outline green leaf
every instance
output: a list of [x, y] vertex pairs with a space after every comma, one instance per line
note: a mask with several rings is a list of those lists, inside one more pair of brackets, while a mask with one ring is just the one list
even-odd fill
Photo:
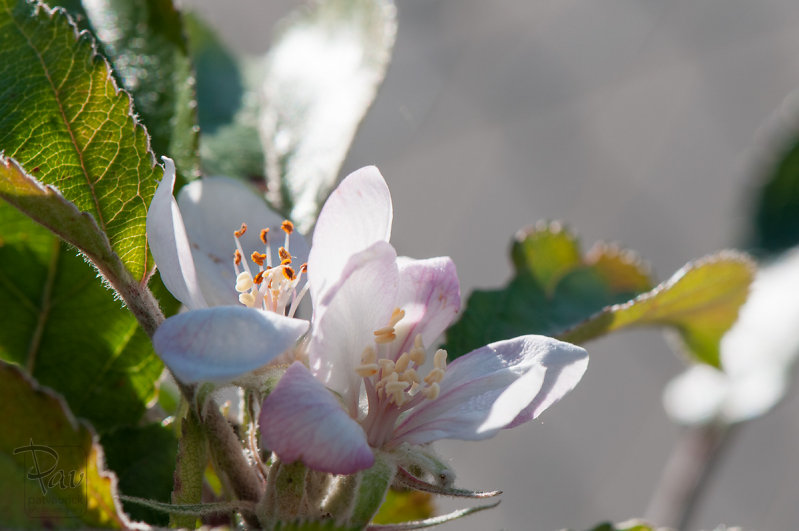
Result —
[[0, 306], [4, 311], [4, 326], [0, 327], [0, 359], [21, 365], [40, 382], [62, 393], [75, 414], [88, 419], [102, 432], [118, 426], [134, 424], [140, 419], [148, 402], [154, 398], [156, 391], [155, 382], [163, 370], [162, 362], [154, 354], [148, 337], [140, 328], [136, 320], [97, 279], [96, 271], [69, 247], [46, 230], [5, 203], [0, 203]]
[[390, 0], [320, 0], [309, 8], [299, 10], [286, 21], [267, 58], [267, 69], [264, 84], [265, 105], [262, 116], [262, 135], [267, 161], [267, 171], [270, 200], [285, 212], [304, 232], [310, 228], [322, 203], [333, 187], [357, 127], [373, 100], [386, 71], [396, 32], [396, 11]]
[[422, 492], [410, 490], [396, 490], [392, 488], [388, 492], [385, 500], [373, 520], [376, 524], [384, 524], [404, 522], [410, 520], [421, 520], [431, 517], [435, 510], [431, 494], [426, 492]]
[[751, 232], [748, 244], [759, 254], [774, 255], [799, 244], [799, 131], [790, 131], [787, 139], [783, 138], [769, 145], [770, 151], [762, 157], [764, 161], [755, 190], [750, 192], [754, 197]]
[[[116, 473], [118, 480], [118, 487], [121, 493], [130, 496], [143, 497], [169, 503], [172, 490], [177, 450], [177, 440], [172, 429], [156, 423], [138, 427], [124, 427], [105, 434], [101, 437], [101, 443], [105, 453], [107, 467]], [[124, 511], [134, 520], [147, 522], [152, 525], [165, 526], [169, 523], [169, 516], [134, 503], [123, 502]]]
[[653, 286], [648, 269], [634, 253], [608, 244], [597, 244], [583, 257], [577, 237], [558, 223], [542, 223], [517, 235], [511, 251], [516, 275], [504, 289], [473, 292], [459, 321], [448, 330], [446, 348], [452, 357], [458, 357], [491, 342], [526, 334], [556, 335], [594, 314], [606, 306], [626, 301]]
[[746, 299], [755, 271], [755, 266], [750, 258], [742, 253], [727, 251], [689, 263], [669, 279], [650, 291], [625, 304], [611, 306], [563, 334], [561, 338], [567, 341], [580, 343], [611, 332], [634, 326], [668, 326], [677, 330], [688, 352], [696, 361], [720, 368], [720, 355], [719, 350], [721, 338], [737, 319], [738, 310]]
[[118, 279], [128, 277], [119, 257], [113, 252], [107, 237], [98, 226], [94, 218], [90, 215], [77, 209], [74, 204], [68, 201], [53, 187], [41, 184], [34, 178], [26, 174], [14, 160], [0, 155], [0, 198], [4, 199], [34, 220], [62, 238], [82, 250], [101, 271]]
[[155, 164], [147, 133], [132, 114], [129, 95], [117, 88], [106, 61], [96, 53], [88, 33], [78, 34], [75, 27], [64, 11], [21, 0], [0, 0], [0, 79], [4, 80], [0, 98], [0, 150], [20, 163], [29, 173], [45, 184], [53, 185], [80, 210], [90, 213], [109, 238], [112, 248], [137, 280], [143, 280], [153, 267], [147, 247], [145, 225], [146, 211], [163, 170]]
[[185, 176], [194, 176], [198, 170], [198, 133], [194, 78], [187, 44], [184, 34], [182, 16], [170, 0], [146, 0], [142, 2], [132, 2], [128, 0], [100, 0], [86, 3], [84, 7], [92, 27], [122, 86], [131, 93], [136, 111], [151, 136], [152, 147], [157, 155], [167, 155], [175, 160], [178, 172]]
[[7, 528], [40, 527], [121, 528], [128, 523], [115, 501], [116, 483], [114, 476], [103, 469], [102, 451], [89, 427], [75, 419], [64, 402], [53, 392], [40, 386], [17, 368], [0, 361], [0, 416], [4, 424], [0, 434], [0, 526]]

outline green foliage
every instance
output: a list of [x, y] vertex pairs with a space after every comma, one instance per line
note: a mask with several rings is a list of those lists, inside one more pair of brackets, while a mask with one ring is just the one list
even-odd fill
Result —
[[155, 393], [155, 383], [163, 368], [162, 362], [154, 354], [148, 337], [139, 327], [135, 318], [98, 280], [95, 270], [70, 247], [5, 203], [0, 203], [0, 306], [4, 311], [4, 326], [0, 327], [0, 358], [24, 367], [37, 381], [62, 393], [75, 414], [88, 419], [102, 432], [115, 427], [137, 423]]
[[755, 199], [753, 211], [753, 229], [748, 243], [758, 254], [773, 255], [799, 244], [799, 138], [795, 130], [789, 142], [783, 142], [780, 150], [775, 153], [771, 153], [768, 162], [759, 177], [758, 187], [755, 192]]
[[741, 253], [722, 252], [717, 254], [689, 263], [669, 279], [650, 291], [625, 304], [611, 306], [560, 336], [567, 341], [580, 343], [599, 336], [628, 327], [654, 325], [671, 327], [678, 331], [688, 354], [696, 361], [720, 368], [720, 341], [725, 332], [730, 328], [737, 318], [739, 308], [745, 302], [755, 271], [755, 266], [749, 258]]
[[[206, 437], [198, 418], [194, 413], [190, 412], [181, 420], [181, 436], [179, 441], [174, 485], [171, 500], [175, 504], [201, 504], [203, 478], [208, 460]], [[196, 517], [190, 514], [172, 514], [170, 523], [176, 527], [195, 527]]]
[[263, 89], [265, 100], [261, 123], [267, 166], [268, 185], [271, 201], [280, 208], [304, 231], [310, 229], [322, 203], [334, 186], [342, 163], [351, 143], [357, 127], [373, 100], [386, 71], [396, 32], [396, 15], [394, 5], [386, 0], [328, 0], [300, 10], [287, 20], [269, 52]]
[[[121, 493], [130, 496], [143, 497], [169, 503], [173, 485], [173, 476], [177, 451], [177, 439], [172, 429], [154, 423], [139, 427], [124, 427], [105, 434], [101, 438], [108, 468], [114, 471], [118, 479], [118, 487]], [[124, 511], [134, 520], [147, 522], [152, 525], [165, 526], [169, 523], [168, 515], [134, 503], [123, 502]]]
[[386, 524], [403, 522], [411, 520], [420, 520], [431, 517], [435, 509], [431, 494], [424, 492], [409, 490], [396, 490], [392, 488], [388, 492], [385, 500], [373, 520], [377, 524]]
[[636, 520], [632, 520], [624, 522], [618, 524], [614, 524], [610, 522], [605, 522], [593, 527], [587, 531], [654, 531], [654, 528], [647, 524]]
[[0, 0], [0, 79], [4, 80], [0, 98], [0, 149], [19, 162], [26, 171], [43, 183], [53, 185], [80, 210], [91, 214], [109, 238], [112, 248], [137, 280], [144, 279], [152, 266], [146, 242], [145, 227], [146, 211], [163, 170], [154, 163], [147, 133], [132, 115], [129, 95], [117, 88], [105, 60], [97, 54], [88, 33], [78, 34], [75, 27], [63, 11], [22, 0]]
[[638, 294], [651, 288], [652, 282], [647, 268], [635, 254], [613, 246], [598, 244], [583, 257], [577, 238], [558, 223], [541, 223], [535, 228], [518, 234], [511, 250], [516, 275], [506, 287], [500, 290], [473, 292], [459, 321], [447, 331], [447, 349], [451, 356], [458, 357], [490, 342], [526, 334], [556, 335], [594, 314], [606, 306], [626, 301]]
[[198, 138], [194, 78], [188, 48], [184, 34], [182, 16], [175, 8], [171, 0], [147, 0], [140, 2], [125, 0], [101, 0], [87, 3], [84, 7], [94, 33], [102, 44], [104, 53], [111, 63], [115, 74], [123, 87], [131, 93], [136, 111], [151, 136], [152, 148], [157, 155], [167, 155], [175, 160], [178, 172], [185, 176], [193, 176], [198, 170]]
[[[89, 427], [75, 419], [63, 401], [54, 392], [39, 386], [16, 367], [0, 362], [0, 415], [4, 424], [0, 434], [0, 526], [7, 528], [38, 527], [118, 528], [126, 526], [124, 516], [120, 514], [114, 499], [116, 489], [113, 475], [104, 471], [102, 453]], [[31, 478], [30, 474], [36, 475], [36, 468], [42, 474], [54, 467], [41, 482]], [[48, 447], [50, 451], [25, 449], [33, 445]]]

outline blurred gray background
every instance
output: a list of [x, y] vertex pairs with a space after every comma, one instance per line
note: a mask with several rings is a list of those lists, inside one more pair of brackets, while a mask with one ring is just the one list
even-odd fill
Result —
[[[613, 240], [639, 252], [664, 280], [687, 261], [738, 243], [747, 218], [746, 196], [763, 138], [763, 130], [799, 83], [799, 2], [791, 0], [400, 0], [397, 45], [386, 81], [351, 150], [343, 174], [367, 164], [377, 164], [390, 184], [395, 206], [393, 242], [400, 253], [416, 257], [450, 255], [458, 266], [464, 296], [476, 287], [499, 287], [509, 279], [508, 244], [515, 230], [544, 218], [564, 220], [579, 233], [586, 248], [598, 240]], [[683, 367], [658, 332], [643, 331], [616, 335], [587, 345], [591, 356], [590, 368], [579, 388], [535, 422], [479, 443], [443, 442], [437, 448], [453, 462], [462, 488], [505, 490], [499, 508], [447, 525], [445, 529], [584, 529], [603, 520], [621, 520], [642, 515], [680, 428], [671, 425], [660, 404], [662, 386]], [[733, 441], [691, 528], [712, 528], [721, 522], [761, 530], [799, 529], [799, 422], [799, 399], [795, 395], [770, 415], [745, 426]], [[220, 30], [224, 41], [239, 53], [260, 54], [268, 48], [275, 22], [299, 2], [254, 0], [184, 0], [184, 6], [199, 12]], [[464, 504], [446, 500], [438, 506], [449, 511]]]

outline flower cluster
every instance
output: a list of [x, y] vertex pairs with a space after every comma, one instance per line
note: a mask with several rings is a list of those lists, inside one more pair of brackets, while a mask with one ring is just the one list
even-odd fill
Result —
[[[530, 335], [490, 344], [449, 362], [447, 351], [430, 348], [458, 313], [461, 301], [455, 265], [446, 257], [417, 260], [399, 256], [389, 242], [393, 213], [389, 191], [377, 168], [366, 167], [346, 177], [325, 203], [317, 222], [310, 251], [301, 236], [239, 181], [216, 178], [192, 182], [182, 190], [177, 203], [173, 197], [174, 165], [166, 158], [166, 173], [148, 214], [148, 237], [165, 285], [190, 311], [168, 318], [154, 336], [154, 347], [179, 380], [186, 382], [229, 382], [278, 359], [292, 362], [263, 402], [259, 420], [262, 443], [286, 463], [300, 460], [314, 470], [346, 475], [371, 467], [376, 454], [447, 438], [477, 440], [533, 419], [575, 387], [586, 369], [588, 358], [584, 349], [546, 337]], [[294, 317], [297, 305], [307, 290], [312, 302], [312, 322]], [[275, 233], [283, 236], [283, 244], [274, 257], [270, 238]], [[259, 270], [248, 267], [248, 256]]]

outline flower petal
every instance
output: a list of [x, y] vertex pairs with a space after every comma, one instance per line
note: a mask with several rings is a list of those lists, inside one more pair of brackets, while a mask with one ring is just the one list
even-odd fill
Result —
[[265, 365], [291, 347], [307, 330], [309, 322], [276, 314], [243, 307], [226, 306], [197, 310], [179, 314], [168, 318], [157, 330], [153, 338], [154, 349], [169, 367], [178, 379], [186, 383], [204, 381], [225, 382]]
[[301, 363], [295, 362], [288, 369], [277, 385], [264, 401], [259, 418], [260, 430], [263, 446], [273, 451], [286, 463], [300, 460], [312, 469], [335, 474], [349, 474], [371, 467], [374, 462], [374, 456], [366, 440], [366, 436], [359, 424], [347, 414], [331, 392], [315, 379]]
[[308, 349], [311, 370], [317, 378], [327, 386], [342, 395], [351, 413], [356, 411], [361, 380], [354, 370], [361, 362], [361, 357], [365, 348], [374, 344], [374, 331], [387, 325], [392, 312], [395, 307], [399, 280], [395, 251], [390, 244], [381, 241], [353, 256], [345, 267], [341, 279], [327, 294], [323, 310], [315, 308], [314, 329]]
[[207, 306], [200, 289], [189, 242], [180, 210], [173, 196], [173, 190], [175, 182], [175, 166], [171, 159], [163, 157], [165, 168], [164, 176], [156, 191], [147, 213], [146, 226], [148, 242], [165, 285], [178, 300], [191, 309], [197, 309]]
[[[236, 248], [233, 233], [240, 228], [242, 222], [247, 224], [249, 229], [241, 239], [242, 246], [245, 253], [244, 260], [248, 260], [253, 251], [264, 252], [264, 246], [259, 237], [261, 229], [268, 228], [273, 260], [279, 262], [277, 255], [278, 248], [284, 245], [285, 234], [280, 228], [283, 217], [269, 209], [262, 197], [240, 180], [222, 177], [212, 177], [192, 182], [182, 189], [177, 200], [182, 212], [204, 295], [210, 305], [238, 305], [238, 293], [234, 290], [236, 276], [233, 264], [233, 255]], [[289, 250], [298, 266], [308, 260], [308, 244], [296, 230], [290, 237]]]
[[308, 262], [308, 271], [311, 295], [315, 306], [322, 297], [323, 292], [335, 284], [345, 265], [352, 255], [365, 249], [377, 241], [389, 241], [393, 214], [391, 199], [388, 188], [382, 176], [376, 167], [370, 166], [358, 170], [347, 176], [331, 194], [322, 208], [314, 231], [312, 247]]
[[491, 437], [500, 429], [514, 426], [537, 416], [571, 390], [580, 380], [587, 367], [588, 355], [582, 348], [547, 337], [530, 335], [487, 345], [458, 359], [448, 366], [441, 384], [441, 392], [437, 399], [425, 402], [416, 408], [395, 431], [393, 445], [402, 442], [421, 444], [444, 438], [475, 440]]
[[415, 260], [400, 256], [398, 262], [400, 281], [399, 293], [396, 305], [405, 311], [405, 315], [395, 328], [398, 337], [392, 345], [394, 358], [411, 349], [415, 335], [420, 334], [424, 345], [431, 345], [451, 323], [459, 310], [461, 302], [459, 283], [454, 263], [449, 257], [441, 257], [422, 260]]

